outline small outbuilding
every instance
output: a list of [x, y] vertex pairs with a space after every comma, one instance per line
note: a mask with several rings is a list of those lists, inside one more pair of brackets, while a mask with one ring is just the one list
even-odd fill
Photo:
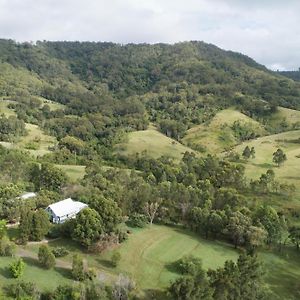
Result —
[[46, 210], [49, 213], [50, 219], [53, 223], [58, 224], [64, 223], [66, 220], [70, 219], [75, 218], [78, 213], [83, 209], [87, 207], [88, 207], [88, 205], [84, 203], [72, 200], [73, 199], [69, 198], [52, 204], [47, 207]]

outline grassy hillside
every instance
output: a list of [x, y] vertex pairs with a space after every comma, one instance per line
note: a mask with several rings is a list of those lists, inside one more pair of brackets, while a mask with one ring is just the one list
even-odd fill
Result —
[[9, 104], [13, 102], [9, 100], [4, 98], [0, 98], [0, 114], [3, 114], [7, 116], [14, 116], [15, 114], [14, 110], [13, 110], [9, 108], [8, 107]]
[[280, 124], [286, 123], [287, 126], [300, 126], [300, 111], [281, 107], [278, 107], [278, 111], [267, 118], [266, 119], [269, 126], [276, 129], [278, 127], [283, 125]]
[[156, 158], [164, 155], [169, 156], [177, 160], [181, 158], [186, 151], [193, 152], [193, 150], [170, 138], [159, 132], [153, 127], [150, 126], [150, 128], [146, 130], [132, 132], [128, 134], [128, 141], [125, 143], [117, 145], [116, 150], [120, 155], [132, 155], [138, 153], [146, 152], [150, 156]]
[[36, 125], [26, 123], [26, 128], [28, 132], [28, 135], [27, 135], [20, 140], [16, 145], [18, 148], [25, 149], [29, 150], [33, 155], [38, 156], [45, 155], [43, 154], [49, 153], [49, 147], [54, 146], [57, 142], [56, 138], [52, 136], [50, 136], [46, 134]]
[[25, 136], [21, 137], [19, 141], [15, 143], [1, 142], [0, 143], [4, 146], [8, 148], [13, 148], [25, 150], [30, 152], [32, 155], [37, 156], [41, 156], [45, 154], [50, 152], [49, 147], [54, 146], [57, 142], [56, 138], [52, 136], [50, 136], [44, 133], [37, 125], [26, 123], [26, 129], [29, 133]]
[[212, 153], [216, 154], [229, 149], [238, 143], [237, 139], [234, 135], [233, 131], [231, 127], [235, 121], [239, 121], [242, 123], [251, 124], [257, 134], [262, 135], [266, 133], [261, 124], [245, 115], [233, 109], [226, 109], [217, 113], [215, 117], [208, 124], [204, 124], [193, 127], [188, 130], [186, 135], [183, 139], [184, 144], [189, 145], [193, 145], [193, 147], [197, 149], [202, 147], [204, 151], [208, 153]]
[[[51, 270], [42, 269], [37, 261], [37, 255], [39, 244], [35, 243], [17, 247], [18, 255], [24, 256], [27, 264], [23, 278], [35, 278], [35, 282], [40, 289], [45, 290], [52, 289], [59, 285], [71, 283], [70, 272], [73, 253], [79, 253], [89, 265], [97, 269], [98, 277], [107, 282], [113, 282], [117, 277], [119, 273], [127, 274], [135, 281], [143, 296], [152, 294], [151, 290], [164, 289], [169, 286], [170, 282], [180, 276], [172, 267], [173, 263], [185, 255], [191, 255], [201, 258], [205, 269], [214, 269], [223, 265], [226, 260], [236, 260], [239, 253], [231, 245], [221, 242], [200, 238], [195, 234], [177, 227], [172, 227], [153, 225], [143, 229], [134, 229], [128, 240], [116, 248], [121, 253], [121, 260], [117, 267], [113, 268], [110, 263], [112, 255], [116, 249], [108, 250], [101, 254], [84, 253], [77, 243], [64, 239], [56, 239], [48, 243], [50, 247], [64, 246], [70, 251], [69, 255], [58, 259], [57, 266]], [[283, 299], [290, 300], [299, 299], [298, 286], [298, 279], [300, 275], [300, 260], [299, 255], [294, 248], [286, 248], [281, 252], [266, 250], [259, 252], [259, 257], [264, 265], [266, 282], [274, 293]], [[0, 286], [13, 281], [10, 277], [6, 268], [13, 258], [0, 258], [1, 267], [0, 278]], [[145, 299], [154, 299], [149, 296]]]
[[[247, 145], [255, 148], [256, 154], [255, 159], [251, 159], [245, 164], [246, 168], [246, 174], [248, 178], [257, 178], [268, 169], [273, 169], [278, 179], [283, 182], [295, 184], [297, 191], [297, 200], [300, 200], [300, 143], [294, 141], [300, 139], [300, 129], [295, 131], [293, 131], [267, 136], [263, 137], [241, 144], [234, 149], [241, 154], [243, 150]], [[272, 161], [273, 156], [272, 155], [279, 147], [287, 154], [287, 160], [280, 168], [276, 167]], [[291, 203], [293, 202], [291, 198]]]
[[55, 165], [65, 172], [72, 181], [76, 181], [83, 178], [85, 174], [85, 166], [77, 165]]

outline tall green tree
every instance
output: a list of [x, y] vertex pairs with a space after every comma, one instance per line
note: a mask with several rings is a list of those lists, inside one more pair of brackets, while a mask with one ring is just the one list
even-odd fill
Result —
[[284, 153], [282, 149], [278, 148], [280, 149], [275, 150], [277, 151], [273, 153], [273, 161], [278, 167], [282, 165], [287, 159], [287, 157], [285, 153]]
[[121, 210], [118, 206], [117, 203], [111, 200], [105, 198], [100, 195], [95, 196], [95, 195], [89, 199], [89, 204], [91, 208], [95, 209], [99, 215], [102, 220], [103, 226], [104, 231], [109, 233], [114, 231], [115, 230], [117, 225], [121, 222]]
[[27, 208], [23, 208], [22, 211], [21, 215], [19, 228], [21, 240], [25, 243], [29, 240], [39, 241], [43, 239], [48, 232], [50, 228], [50, 223], [48, 215], [43, 209], [39, 209], [35, 212]]
[[11, 273], [14, 278], [18, 278], [23, 275], [25, 268], [25, 264], [21, 257], [18, 259], [14, 261], [10, 264], [9, 269]]
[[261, 264], [256, 255], [248, 255], [244, 253], [239, 256], [239, 257], [236, 263], [230, 261], [226, 261], [223, 267], [213, 270], [209, 270], [208, 274], [211, 288], [214, 290], [213, 299], [231, 300], [246, 299], [244, 300], [270, 299], [263, 282], [263, 277], [264, 273]]
[[54, 255], [47, 245], [42, 245], [39, 247], [38, 254], [38, 259], [41, 265], [47, 269], [50, 269], [54, 267], [56, 262], [55, 260], [55, 256]]
[[84, 268], [83, 260], [81, 256], [77, 254], [75, 254], [73, 255], [72, 268], [72, 275], [75, 280], [82, 281], [85, 279], [85, 275]]
[[36, 190], [41, 190], [45, 189], [47, 190], [59, 192], [62, 187], [67, 181], [67, 177], [65, 173], [63, 171], [56, 167], [52, 165], [47, 163], [43, 163], [41, 166], [37, 165], [34, 166], [31, 173], [31, 178]]
[[258, 225], [262, 225], [265, 230], [266, 230], [267, 234], [267, 238], [266, 240], [268, 244], [275, 243], [276, 243], [280, 240], [281, 224], [280, 219], [276, 211], [273, 207], [269, 206], [261, 206], [259, 207], [258, 207], [254, 214], [253, 218], [254, 222]]
[[244, 149], [242, 154], [243, 158], [248, 159], [249, 159], [251, 155], [251, 151], [249, 147], [250, 146], [246, 146]]
[[90, 246], [100, 238], [100, 236], [103, 232], [103, 222], [98, 212], [91, 208], [87, 208], [80, 211], [76, 218], [72, 232], [72, 238], [87, 247]]
[[42, 240], [49, 231], [51, 223], [50, 225], [50, 223], [48, 214], [42, 209], [40, 209], [33, 213], [31, 234], [30, 238], [33, 240], [38, 241]]
[[247, 231], [248, 229], [251, 225], [251, 218], [248, 216], [239, 211], [235, 211], [237, 212], [233, 212], [229, 218], [227, 229], [228, 234], [231, 238], [235, 246], [235, 248], [239, 245], [244, 245], [247, 239]]

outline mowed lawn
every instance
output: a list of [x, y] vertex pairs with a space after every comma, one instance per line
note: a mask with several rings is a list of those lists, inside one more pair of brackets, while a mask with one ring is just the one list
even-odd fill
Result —
[[[52, 290], [56, 288], [57, 286], [65, 284], [72, 284], [73, 280], [72, 281], [70, 271], [62, 268], [56, 268], [49, 270], [40, 267], [37, 260], [32, 259], [28, 258], [24, 258], [24, 261], [26, 264], [24, 273], [18, 280], [22, 280], [27, 281], [34, 282], [40, 290], [45, 291]], [[12, 278], [8, 269], [9, 265], [16, 259], [5, 257], [0, 257], [0, 287], [16, 282], [17, 280], [15, 279]]]
[[[153, 225], [145, 229], [136, 230], [130, 236], [128, 240], [118, 248], [122, 257], [120, 264], [114, 271], [126, 273], [133, 277], [140, 288], [145, 289], [159, 289], [168, 287], [170, 282], [179, 276], [172, 268], [171, 264], [180, 258], [185, 255], [193, 255], [202, 258], [204, 268], [216, 268], [223, 265], [227, 259], [231, 259], [236, 260], [238, 253], [230, 246], [220, 242], [204, 240], [192, 233], [182, 229], [174, 227]], [[107, 263], [110, 259], [112, 251], [108, 251], [100, 257], [103, 259], [103, 267], [107, 269]]]
[[[64, 246], [71, 252], [68, 256], [60, 259], [60, 265], [63, 261], [70, 269], [73, 253], [79, 253], [87, 261], [89, 266], [96, 269], [99, 280], [109, 283], [114, 283], [120, 273], [129, 275], [136, 283], [143, 296], [148, 295], [150, 290], [162, 290], [168, 287], [171, 281], [176, 279], [180, 275], [176, 273], [172, 264], [184, 255], [192, 255], [201, 258], [205, 269], [215, 269], [224, 265], [225, 260], [236, 260], [239, 253], [233, 246], [224, 242], [206, 240], [189, 231], [176, 227], [153, 225], [143, 229], [133, 229], [127, 241], [116, 247], [101, 254], [90, 254], [73, 241], [65, 239], [57, 239], [49, 243], [50, 247]], [[299, 291], [300, 265], [300, 253], [289, 247], [280, 252], [269, 250], [259, 251], [259, 258], [264, 265], [265, 273], [265, 280], [268, 285], [281, 299], [290, 300], [300, 299]], [[26, 259], [27, 265], [23, 278], [35, 282], [40, 289], [44, 290], [54, 288], [61, 284], [72, 283], [69, 269], [57, 268], [50, 270], [45, 270], [40, 267], [36, 259]], [[0, 286], [12, 281], [6, 268], [12, 260], [11, 258], [0, 258]], [[110, 262], [113, 251], [119, 251], [122, 259], [116, 268], [112, 267]], [[25, 246], [24, 250], [32, 252], [31, 256], [36, 257], [39, 245], [32, 245]]]
[[[291, 183], [295, 185], [296, 189], [296, 199], [300, 201], [300, 143], [292, 143], [287, 141], [296, 140], [300, 138], [300, 130], [296, 130], [283, 133], [263, 137], [247, 142], [243, 143], [235, 148], [235, 151], [241, 154], [243, 150], [247, 145], [250, 147], [254, 147], [256, 152], [255, 159], [249, 159], [245, 165], [246, 167], [246, 176], [249, 178], [253, 178], [257, 179], [263, 173], [270, 169], [274, 170], [277, 178], [280, 182]], [[282, 166], [278, 167], [272, 162], [273, 154], [278, 148], [281, 148], [287, 156], [287, 161]]]
[[[102, 266], [108, 270], [112, 270], [115, 272], [127, 273], [134, 278], [139, 287], [145, 290], [158, 289], [163, 289], [169, 286], [170, 282], [179, 276], [169, 265], [185, 255], [193, 255], [202, 259], [204, 269], [215, 269], [224, 265], [225, 261], [230, 259], [236, 261], [239, 253], [233, 247], [233, 246], [223, 242], [206, 240], [188, 231], [174, 227], [153, 225], [145, 229], [135, 230], [126, 242], [119, 247], [122, 258], [119, 266], [115, 269], [107, 268], [107, 263], [110, 259], [112, 251], [106, 252], [97, 262], [103, 261]], [[263, 264], [265, 269], [265, 279], [270, 288], [280, 297], [287, 300], [295, 300], [300, 298], [299, 292], [300, 264], [300, 254], [293, 248], [289, 248], [282, 251], [282, 253], [264, 250], [259, 253], [259, 257]]]
[[194, 151], [178, 142], [157, 131], [154, 127], [150, 127], [149, 129], [141, 131], [132, 132], [128, 134], [128, 142], [117, 145], [116, 152], [122, 155], [133, 155], [139, 153], [146, 152], [150, 156], [154, 158], [160, 157], [164, 155], [169, 156], [177, 160], [180, 160], [186, 151], [193, 152]]

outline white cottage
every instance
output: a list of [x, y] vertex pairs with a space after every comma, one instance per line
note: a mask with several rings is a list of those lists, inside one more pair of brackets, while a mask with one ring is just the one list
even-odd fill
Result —
[[88, 207], [88, 205], [84, 203], [72, 200], [73, 199], [69, 198], [52, 204], [47, 207], [46, 210], [49, 214], [53, 223], [59, 224], [64, 222], [69, 219], [74, 218], [75, 218], [78, 213], [83, 209], [87, 207]]

